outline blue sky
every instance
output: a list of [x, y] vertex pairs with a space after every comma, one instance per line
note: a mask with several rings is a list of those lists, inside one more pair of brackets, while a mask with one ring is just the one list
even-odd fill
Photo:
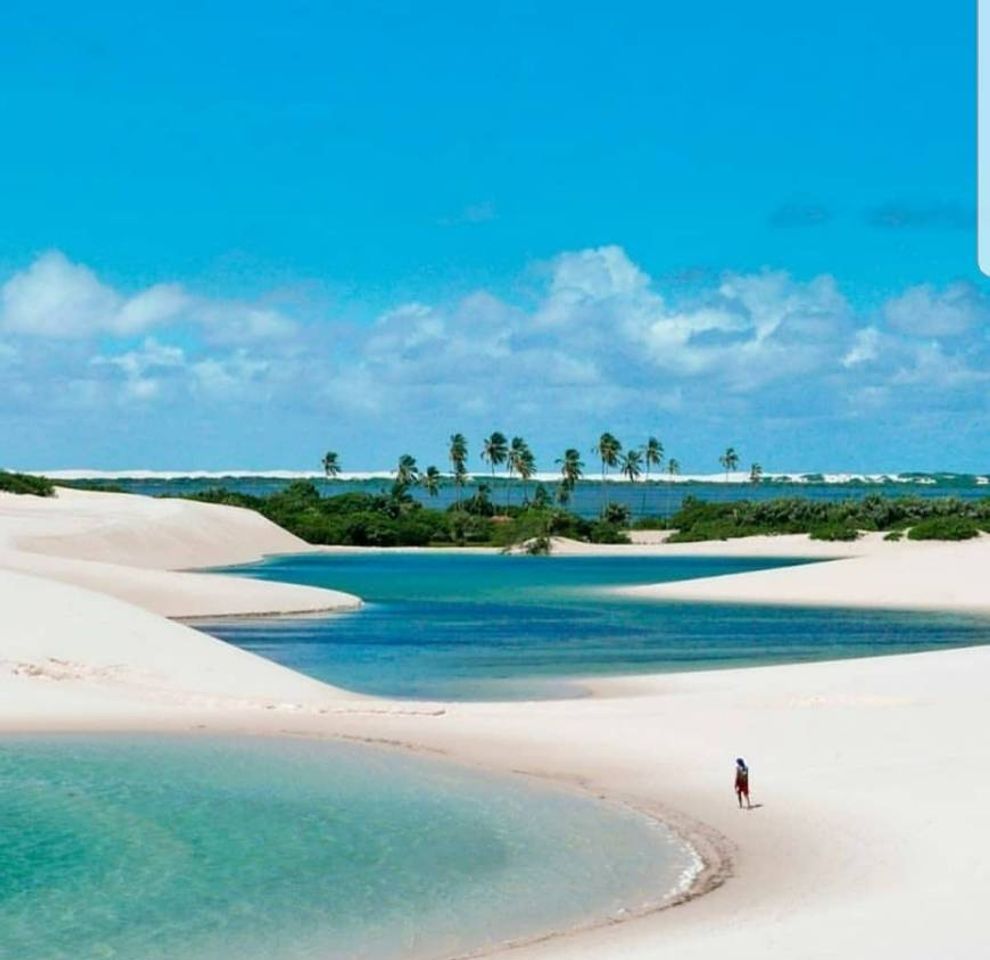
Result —
[[0, 371], [7, 399], [0, 409], [0, 463], [16, 467], [309, 467], [329, 445], [354, 469], [389, 466], [402, 451], [441, 462], [446, 435], [458, 428], [475, 440], [493, 428], [526, 435], [547, 466], [566, 444], [585, 448], [606, 427], [632, 443], [656, 432], [688, 471], [708, 471], [729, 442], [768, 469], [988, 469], [988, 309], [975, 255], [975, 16], [973, 10], [916, 3], [732, 4], [446, 3], [364, 2], [226, 3], [7, 5], [0, 41], [3, 213], [0, 219]]

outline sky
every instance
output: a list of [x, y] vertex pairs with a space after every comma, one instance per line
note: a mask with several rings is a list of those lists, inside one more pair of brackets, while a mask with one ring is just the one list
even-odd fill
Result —
[[0, 465], [10, 468], [315, 469], [325, 449], [337, 450], [345, 470], [386, 469], [404, 452], [443, 466], [448, 435], [465, 432], [476, 464], [481, 437], [495, 429], [526, 437], [546, 470], [568, 445], [587, 451], [604, 429], [633, 446], [656, 434], [686, 472], [715, 472], [726, 445], [770, 471], [990, 470], [990, 302], [975, 260], [975, 9], [910, 2], [759, 3], [509, 2], [159, 3], [12, 3], [0, 32], [0, 186]]

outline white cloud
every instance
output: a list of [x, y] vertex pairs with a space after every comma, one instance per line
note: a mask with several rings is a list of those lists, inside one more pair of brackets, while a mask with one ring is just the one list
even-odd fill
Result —
[[70, 263], [60, 252], [54, 251], [42, 255], [26, 270], [11, 277], [3, 286], [0, 296], [2, 328], [9, 332], [44, 337], [76, 337], [114, 328], [116, 318], [122, 304], [121, 297], [100, 282], [88, 268]]
[[128, 295], [103, 284], [89, 269], [50, 253], [7, 281], [2, 290], [0, 361], [25, 404], [56, 392], [94, 406], [138, 400], [150, 407], [208, 398], [211, 417], [225, 404], [274, 404], [279, 411], [319, 410], [320, 415], [371, 427], [444, 423], [453, 415], [500, 424], [522, 423], [532, 430], [588, 427], [607, 418], [616, 425], [676, 411], [677, 417], [697, 421], [724, 419], [849, 416], [860, 399], [873, 410], [956, 407], [986, 388], [990, 341], [976, 329], [985, 308], [978, 291], [965, 285], [910, 288], [873, 311], [856, 311], [831, 276], [800, 280], [778, 270], [726, 275], [703, 286], [664, 288], [617, 245], [564, 253], [543, 266], [543, 286], [524, 308], [483, 290], [453, 301], [420, 301], [395, 305], [365, 327], [316, 317], [303, 327], [266, 302], [200, 297], [175, 284], [158, 284]]
[[851, 347], [842, 359], [843, 366], [849, 368], [876, 360], [879, 356], [879, 351], [881, 336], [880, 332], [876, 327], [868, 326], [855, 332]]
[[990, 318], [990, 310], [985, 299], [976, 288], [967, 283], [955, 283], [940, 291], [928, 284], [913, 287], [887, 301], [882, 310], [888, 325], [894, 330], [911, 336], [948, 337], [961, 335], [980, 325], [985, 325]]
[[237, 343], [284, 338], [295, 333], [295, 324], [276, 310], [232, 300], [220, 300], [194, 296], [177, 284], [157, 284], [129, 296], [101, 282], [92, 270], [69, 260], [60, 251], [50, 251], [37, 258], [28, 268], [13, 275], [0, 287], [0, 330], [23, 336], [59, 339], [84, 339], [107, 334], [122, 337], [136, 335], [171, 324], [188, 323], [201, 330], [205, 338], [217, 343]]

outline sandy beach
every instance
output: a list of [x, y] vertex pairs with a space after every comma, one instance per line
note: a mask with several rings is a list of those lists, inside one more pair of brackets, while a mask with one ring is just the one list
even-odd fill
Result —
[[[984, 812], [990, 799], [990, 746], [981, 731], [987, 720], [990, 651], [982, 648], [850, 661], [593, 681], [591, 699], [526, 703], [396, 703], [344, 693], [222, 643], [165, 617], [346, 609], [360, 602], [347, 594], [176, 570], [254, 560], [267, 553], [297, 552], [306, 546], [254, 514], [226, 507], [62, 490], [55, 501], [0, 495], [0, 590], [5, 626], [0, 665], [0, 730], [187, 730], [354, 738], [443, 754], [458, 762], [567, 781], [654, 812], [695, 840], [710, 862], [713, 890], [672, 910], [518, 948], [519, 958], [654, 958], [887, 956], [971, 958], [984, 955], [986, 938], [979, 911], [990, 882]], [[706, 552], [723, 555], [811, 556], [832, 562], [644, 588], [649, 597], [990, 611], [986, 579], [990, 541], [946, 545], [881, 542], [875, 537], [854, 544], [816, 545], [804, 538], [760, 538], [754, 541], [669, 547], [654, 543], [611, 550]], [[732, 793], [732, 758], [741, 754], [751, 761], [754, 811], [739, 811]]]

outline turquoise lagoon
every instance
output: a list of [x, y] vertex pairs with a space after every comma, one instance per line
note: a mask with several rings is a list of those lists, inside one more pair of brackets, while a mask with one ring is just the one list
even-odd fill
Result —
[[223, 621], [202, 625], [210, 633], [330, 683], [368, 693], [415, 698], [469, 699], [571, 696], [580, 693], [581, 677], [761, 665], [908, 652], [984, 643], [990, 640], [990, 620], [973, 616], [853, 610], [668, 603], [618, 598], [605, 588], [734, 573], [801, 561], [704, 558], [611, 557], [514, 557], [466, 552], [384, 552], [283, 556], [236, 569], [241, 575], [338, 588], [357, 594], [368, 602], [360, 612], [325, 617]]
[[461, 954], [517, 937], [540, 934], [655, 903], [685, 880], [695, 866], [694, 854], [665, 828], [631, 811], [520, 778], [498, 778], [384, 749], [347, 744], [279, 739], [86, 735], [0, 738], [0, 956], [14, 960], [411, 960]]

